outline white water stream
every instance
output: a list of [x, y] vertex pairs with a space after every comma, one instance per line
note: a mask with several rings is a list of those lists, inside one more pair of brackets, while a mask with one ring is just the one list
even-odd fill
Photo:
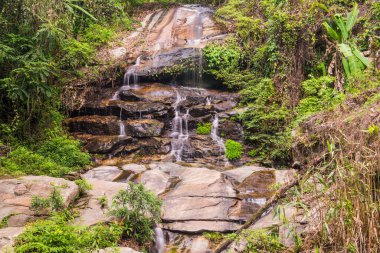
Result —
[[170, 136], [172, 139], [171, 144], [172, 148], [171, 153], [176, 159], [176, 161], [180, 161], [182, 160], [182, 156], [185, 146], [188, 141], [189, 135], [188, 126], [189, 110], [187, 110], [185, 114], [181, 115], [180, 108], [180, 106], [181, 102], [186, 100], [186, 97], [182, 97], [178, 91], [176, 91], [177, 96], [174, 105], [173, 105], [175, 113], [175, 116], [173, 120], [172, 132], [171, 132]]
[[154, 227], [155, 235], [155, 252], [158, 253], [162, 253], [164, 252], [165, 240], [163, 231], [160, 227], [156, 227], [155, 229]]

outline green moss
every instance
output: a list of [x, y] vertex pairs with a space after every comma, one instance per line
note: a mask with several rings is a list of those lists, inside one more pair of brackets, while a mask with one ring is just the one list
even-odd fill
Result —
[[245, 248], [244, 252], [248, 252], [257, 253], [262, 252], [275, 253], [280, 252], [285, 249], [285, 246], [281, 243], [279, 238], [278, 235], [268, 232], [270, 231], [260, 230], [243, 230], [237, 239], [239, 241], [243, 239], [247, 242], [245, 246]]
[[243, 154], [243, 145], [238, 142], [231, 140], [227, 140], [225, 144], [226, 148], [226, 155], [229, 160], [237, 160], [241, 158]]
[[212, 124], [208, 122], [209, 123], [198, 123], [197, 126], [196, 133], [202, 135], [209, 135], [211, 132], [212, 128]]

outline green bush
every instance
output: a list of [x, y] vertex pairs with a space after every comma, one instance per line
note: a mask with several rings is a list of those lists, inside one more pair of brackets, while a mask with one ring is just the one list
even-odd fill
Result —
[[124, 226], [124, 233], [126, 237], [131, 238], [142, 244], [153, 240], [154, 236], [153, 226], [160, 222], [160, 216], [161, 200], [156, 197], [153, 193], [145, 189], [142, 184], [137, 184], [129, 183], [129, 188], [126, 190], [121, 190], [113, 199], [112, 205], [110, 210], [110, 214], [116, 217]]
[[225, 144], [226, 148], [226, 155], [229, 160], [236, 160], [240, 159], [243, 153], [243, 148], [241, 143], [231, 140], [227, 140]]
[[61, 66], [66, 69], [75, 69], [81, 66], [86, 65], [89, 63], [93, 55], [95, 50], [93, 46], [90, 45], [90, 43], [82, 42], [76, 40], [71, 38], [66, 40], [63, 45], [62, 52], [63, 50], [64, 55], [60, 62]]
[[245, 230], [239, 235], [238, 240], [244, 239], [247, 243], [244, 252], [258, 253], [260, 252], [275, 253], [280, 252], [285, 249], [285, 247], [280, 241], [278, 235], [272, 234], [270, 232], [262, 230]]
[[56, 177], [60, 177], [72, 170], [70, 168], [58, 165], [48, 158], [44, 157], [41, 155], [33, 152], [23, 147], [19, 147], [10, 153], [8, 158], [1, 159], [1, 163], [0, 174], [17, 176], [30, 174], [33, 175], [47, 175]]
[[209, 135], [211, 133], [212, 125], [212, 124], [208, 122], [209, 123], [203, 123], [205, 124], [199, 123], [197, 125], [196, 133], [202, 135]]
[[98, 46], [106, 43], [110, 41], [115, 35], [115, 31], [112, 29], [99, 24], [92, 24], [86, 29], [85, 36], [85, 40], [88, 42]]
[[33, 195], [32, 198], [31, 204], [31, 208], [39, 212], [46, 210], [51, 211], [58, 211], [62, 209], [63, 207], [63, 198], [60, 191], [58, 187], [54, 186], [53, 190], [49, 197], [47, 198], [43, 198], [39, 196]]
[[116, 246], [121, 237], [122, 231], [120, 227], [113, 225], [98, 225], [89, 228], [73, 226], [68, 225], [65, 219], [57, 218], [46, 220], [41, 220], [27, 226], [25, 231], [16, 238], [15, 243], [15, 252], [20, 253], [38, 253], [61, 252], [69, 253], [88, 252], [92, 252], [93, 250]]
[[80, 151], [80, 144], [77, 140], [70, 139], [65, 136], [53, 138], [42, 143], [36, 153], [24, 147], [17, 148], [10, 153], [8, 158], [2, 158], [0, 161], [0, 174], [17, 176], [20, 175], [47, 175], [56, 177], [60, 177], [72, 171], [78, 170], [90, 162], [90, 154]]
[[87, 153], [81, 151], [81, 146], [79, 141], [70, 138], [65, 136], [59, 136], [61, 137], [56, 137], [49, 140], [45, 141], [37, 151], [37, 153], [44, 157], [49, 158], [57, 164], [61, 166], [69, 167], [78, 169], [84, 166], [89, 164], [90, 160], [90, 155]]

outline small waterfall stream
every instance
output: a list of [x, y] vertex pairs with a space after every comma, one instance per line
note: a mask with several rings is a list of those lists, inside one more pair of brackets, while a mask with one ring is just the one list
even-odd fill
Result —
[[154, 228], [155, 234], [155, 253], [163, 253], [164, 251], [165, 244], [165, 240], [163, 231], [160, 227], [156, 227]]
[[137, 75], [138, 68], [141, 62], [141, 56], [139, 56], [136, 60], [135, 64], [127, 69], [127, 70], [124, 75], [123, 80], [123, 84], [120, 88], [113, 96], [111, 100], [118, 100], [120, 92], [124, 90], [128, 90], [132, 88], [131, 83], [131, 77], [132, 79], [133, 87], [136, 88], [138, 84], [138, 73]]
[[172, 139], [171, 143], [172, 147], [172, 149], [171, 153], [176, 159], [176, 161], [181, 161], [184, 148], [189, 137], [188, 125], [189, 109], [187, 110], [185, 114], [181, 115], [180, 109], [181, 105], [180, 106], [181, 102], [186, 100], [186, 97], [182, 97], [178, 91], [176, 91], [177, 96], [174, 105], [173, 105], [175, 113], [175, 116], [172, 123], [172, 131], [170, 135]]
[[222, 138], [218, 135], [219, 123], [219, 117], [217, 113], [216, 113], [214, 117], [214, 119], [212, 123], [211, 136], [211, 137], [218, 145], [220, 149], [220, 153], [223, 153], [224, 157], [225, 162], [226, 160], [225, 166], [229, 165], [228, 161], [225, 156], [226, 150], [225, 144], [223, 138]]

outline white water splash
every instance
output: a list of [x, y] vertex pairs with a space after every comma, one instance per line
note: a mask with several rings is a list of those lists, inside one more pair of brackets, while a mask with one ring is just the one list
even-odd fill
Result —
[[226, 149], [224, 141], [218, 134], [219, 124], [219, 118], [218, 114], [215, 114], [213, 122], [212, 121], [211, 137], [218, 145], [220, 149], [220, 153], [223, 154], [225, 162], [225, 166], [228, 166], [229, 164], [229, 163], [225, 156], [226, 152]]
[[178, 91], [177, 92], [176, 91], [177, 95], [176, 101], [173, 106], [174, 107], [175, 115], [173, 122], [172, 132], [171, 132], [170, 136], [172, 139], [171, 143], [172, 147], [171, 153], [176, 159], [176, 161], [180, 161], [182, 160], [182, 156], [184, 149], [189, 137], [188, 125], [189, 111], [188, 109], [185, 114], [181, 116], [180, 107], [180, 103], [185, 100], [186, 100], [186, 97], [182, 97]]

